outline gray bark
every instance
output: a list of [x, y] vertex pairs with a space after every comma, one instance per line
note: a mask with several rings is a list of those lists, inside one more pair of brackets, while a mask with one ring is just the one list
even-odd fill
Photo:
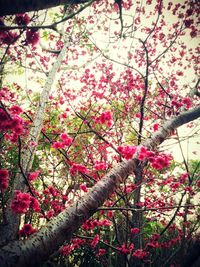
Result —
[[[96, 184], [84, 197], [71, 206], [54, 218], [44, 227], [38, 232], [25, 241], [18, 241], [12, 242], [5, 246], [0, 251], [0, 267], [13, 267], [38, 266], [47, 260], [49, 256], [61, 246], [64, 241], [69, 241], [73, 233], [97, 210], [115, 189], [121, 181], [134, 171], [136, 167], [137, 155], [133, 159], [120, 163], [99, 181]], [[184, 124], [194, 120], [200, 117], [200, 106], [192, 110], [187, 111], [165, 123], [154, 135], [142, 144], [149, 149], [152, 149], [161, 144], [172, 131], [178, 127]], [[138, 151], [139, 153], [139, 146]]]
[[6, 0], [0, 0], [0, 16], [10, 15], [28, 12], [33, 11], [37, 11], [53, 7], [66, 4], [80, 4], [88, 2], [87, 0], [31, 0], [33, 1], [27, 0], [10, 0], [4, 1]]

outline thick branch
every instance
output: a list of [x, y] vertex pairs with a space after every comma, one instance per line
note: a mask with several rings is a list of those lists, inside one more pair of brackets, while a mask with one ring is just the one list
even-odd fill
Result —
[[27, 0], [11, 0], [3, 1], [5, 0], [0, 0], [0, 16], [11, 15], [15, 14], [28, 12], [33, 11], [37, 11], [53, 7], [66, 4], [80, 4], [88, 2], [87, 0], [31, 0], [33, 1]]
[[[53, 219], [44, 227], [38, 232], [25, 241], [17, 241], [9, 243], [9, 244], [1, 249], [0, 254], [0, 266], [5, 267], [10, 267], [37, 266], [49, 258], [48, 257], [62, 245], [64, 241], [69, 241], [72, 235], [90, 216], [96, 212], [97, 208], [103, 204], [103, 203], [116, 188], [123, 179], [133, 172], [136, 166], [136, 157], [131, 160], [123, 162], [113, 169], [101, 180], [80, 200]], [[157, 146], [162, 143], [171, 132], [178, 127], [196, 119], [200, 117], [200, 107], [187, 111], [165, 123], [152, 137], [142, 144], [148, 148], [152, 148]]]

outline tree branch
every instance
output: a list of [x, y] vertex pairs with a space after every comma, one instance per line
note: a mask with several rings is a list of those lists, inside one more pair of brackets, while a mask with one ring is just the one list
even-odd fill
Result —
[[68, 4], [68, 5], [81, 4], [89, 2], [88, 0], [31, 0], [33, 1], [27, 0], [11, 0], [3, 1], [5, 0], [0, 0], [0, 16], [11, 15], [28, 12], [33, 11], [37, 11], [45, 9], [54, 7], [56, 6]]

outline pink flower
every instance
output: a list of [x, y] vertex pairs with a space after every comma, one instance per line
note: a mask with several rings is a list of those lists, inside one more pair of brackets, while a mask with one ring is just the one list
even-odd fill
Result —
[[0, 31], [0, 42], [1, 40], [3, 44], [4, 43], [8, 45], [10, 45], [14, 43], [18, 38], [19, 37], [17, 33], [16, 32], [6, 31]]
[[37, 231], [37, 230], [33, 228], [31, 224], [24, 224], [24, 225], [20, 231], [19, 230], [19, 235], [22, 236], [29, 236]]
[[107, 112], [103, 112], [99, 117], [97, 117], [95, 121], [96, 123], [105, 124], [108, 126], [111, 126], [112, 124], [112, 116], [111, 111], [105, 111]]
[[159, 247], [159, 243], [157, 241], [153, 241], [148, 243], [147, 242], [146, 247], [153, 248], [158, 248]]
[[67, 146], [71, 145], [73, 139], [66, 134], [67, 133], [62, 133], [60, 136], [60, 138], [63, 142], [62, 143]]
[[40, 210], [41, 212], [40, 205], [37, 199], [33, 197], [31, 197], [30, 200], [30, 204], [29, 209], [30, 207], [33, 211], [37, 212], [40, 212]]
[[94, 167], [97, 171], [101, 170], [105, 170], [107, 167], [107, 165], [103, 162], [99, 162], [97, 161], [94, 166]]
[[138, 228], [131, 228], [131, 233], [134, 234], [138, 234], [140, 231], [140, 229]]
[[100, 239], [98, 234], [97, 233], [93, 239], [90, 244], [92, 248], [95, 248], [99, 242], [99, 238]]
[[56, 149], [59, 149], [64, 148], [64, 144], [60, 142], [57, 142], [57, 141], [53, 143], [52, 147]]
[[200, 181], [199, 179], [196, 183], [197, 187], [199, 187], [200, 189]]
[[31, 201], [31, 196], [27, 193], [22, 193], [21, 191], [17, 190], [16, 189], [14, 196], [14, 198], [11, 203], [11, 208], [13, 211], [13, 212], [21, 214], [26, 213], [28, 211]]
[[111, 226], [111, 222], [109, 220], [105, 219], [104, 219], [103, 220], [99, 222], [99, 226], [105, 226], [106, 227]]
[[8, 186], [8, 179], [9, 175], [8, 170], [4, 169], [0, 169], [0, 189], [2, 192], [6, 190]]
[[30, 22], [30, 17], [26, 14], [17, 14], [15, 18], [15, 20], [14, 20], [17, 25], [28, 25]]
[[100, 248], [97, 253], [96, 255], [99, 257], [104, 255], [105, 253], [106, 255], [106, 249], [102, 249]]
[[85, 184], [81, 184], [80, 187], [80, 189], [84, 192], [88, 192], [87, 186]]
[[23, 112], [22, 108], [16, 105], [15, 105], [11, 107], [10, 110], [12, 114], [18, 115]]
[[28, 177], [29, 181], [33, 181], [37, 179], [39, 174], [40, 174], [40, 171], [37, 171], [29, 173]]
[[66, 245], [64, 246], [59, 250], [62, 255], [64, 256], [68, 256], [74, 248], [73, 245], [69, 244], [71, 245]]
[[39, 41], [39, 32], [38, 32], [34, 30], [27, 30], [26, 33], [26, 43], [28, 44], [32, 44], [30, 45], [35, 46]]
[[184, 97], [186, 98], [183, 98], [182, 102], [186, 107], [188, 110], [191, 106], [191, 99], [188, 97]]
[[158, 126], [160, 125], [156, 123], [156, 124], [153, 125], [153, 129], [155, 133], [158, 129], [160, 127]]
[[122, 147], [124, 146], [119, 146], [117, 149], [120, 153], [122, 156], [123, 157], [128, 160], [132, 158], [135, 153], [137, 149], [137, 147], [135, 146], [126, 146]]
[[122, 244], [122, 246], [116, 248], [119, 250], [123, 253], [125, 254], [129, 254], [133, 249], [134, 248], [134, 244], [133, 243], [129, 243], [131, 244], [127, 246], [126, 244]]
[[149, 255], [150, 254], [142, 249], [138, 249], [136, 250], [135, 251], [132, 255], [137, 258], [142, 259], [143, 259]]
[[77, 163], [73, 163], [71, 168], [70, 169], [70, 173], [73, 175], [79, 172], [85, 173], [89, 172], [88, 171], [86, 167], [82, 165]]
[[148, 151], [145, 147], [141, 147], [139, 156], [138, 157], [139, 160], [145, 160], [148, 156]]

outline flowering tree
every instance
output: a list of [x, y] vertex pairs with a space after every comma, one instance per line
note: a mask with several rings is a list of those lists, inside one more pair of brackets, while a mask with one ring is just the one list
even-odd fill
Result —
[[[49, 7], [56, 6], [58, 1], [52, 1], [48, 6], [42, 1], [35, 1], [37, 5], [22, 6], [20, 12], [32, 11], [34, 12], [5, 16], [16, 12], [5, 7], [0, 22], [0, 40], [2, 48], [0, 106], [1, 153], [0, 178], [1, 220], [0, 231], [1, 241], [0, 260], [1, 266], [38, 266], [48, 260], [56, 266], [117, 266], [166, 266], [181, 264], [181, 255], [185, 255], [184, 262], [188, 260], [187, 250], [198, 246], [198, 195], [200, 184], [198, 177], [200, 169], [199, 160], [185, 158], [178, 129], [181, 125], [194, 132], [200, 115], [199, 95], [197, 31], [199, 4], [194, 1], [179, 2], [157, 1], [130, 1], [74, 1], [53, 9], [37, 11]], [[178, 144], [182, 153], [180, 161], [176, 161], [167, 149], [169, 137]]]

